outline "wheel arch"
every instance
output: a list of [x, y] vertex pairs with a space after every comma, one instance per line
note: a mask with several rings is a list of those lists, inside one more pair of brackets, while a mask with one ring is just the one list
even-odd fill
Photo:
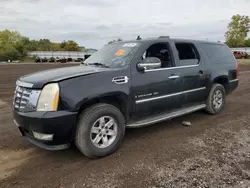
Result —
[[83, 111], [90, 106], [91, 106], [98, 103], [105, 103], [113, 105], [119, 109], [123, 115], [126, 121], [128, 119], [129, 113], [129, 106], [128, 104], [129, 98], [127, 94], [119, 91], [117, 92], [107, 93], [96, 96], [93, 96], [86, 99], [83, 99], [78, 105], [78, 116], [80, 115], [82, 111]]
[[229, 81], [228, 76], [224, 75], [220, 75], [222, 76], [215, 77], [212, 82], [212, 84], [217, 83], [223, 85], [227, 94], [229, 91]]

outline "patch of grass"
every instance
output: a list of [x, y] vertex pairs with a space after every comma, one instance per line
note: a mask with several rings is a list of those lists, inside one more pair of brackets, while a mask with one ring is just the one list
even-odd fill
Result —
[[243, 65], [250, 66], [250, 59], [237, 59], [237, 62], [241, 65]]
[[32, 57], [28, 57], [24, 58], [21, 62], [22, 64], [22, 62], [29, 63], [34, 63], [35, 61], [36, 60]]

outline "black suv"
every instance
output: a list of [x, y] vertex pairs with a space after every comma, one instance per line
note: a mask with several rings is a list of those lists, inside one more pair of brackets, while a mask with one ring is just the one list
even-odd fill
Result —
[[136, 128], [145, 126], [203, 109], [212, 114], [217, 114], [223, 110], [227, 95], [238, 87], [238, 66], [230, 49], [224, 44], [205, 41], [174, 39], [167, 37], [158, 37], [160, 38], [117, 42], [105, 46], [91, 56], [82, 65], [43, 71], [23, 76], [17, 80], [13, 104], [14, 121], [22, 134], [32, 143], [47, 150], [58, 150], [67, 148], [74, 142], [78, 149], [88, 157], [103, 157], [115, 151], [122, 142], [126, 128]]

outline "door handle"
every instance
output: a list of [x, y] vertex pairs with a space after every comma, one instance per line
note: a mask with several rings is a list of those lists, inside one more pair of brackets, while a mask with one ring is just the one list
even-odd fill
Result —
[[204, 74], [203, 70], [199, 70], [199, 74], [202, 75]]
[[179, 75], [172, 75], [167, 78], [171, 79], [175, 79], [179, 78]]

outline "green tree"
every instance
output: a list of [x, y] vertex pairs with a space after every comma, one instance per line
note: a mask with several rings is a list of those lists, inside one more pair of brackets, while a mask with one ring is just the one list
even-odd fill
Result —
[[65, 40], [61, 43], [60, 44], [60, 48], [63, 49], [64, 49], [64, 48], [66, 45], [66, 41]]
[[25, 37], [21, 37], [19, 41], [17, 41], [14, 45], [15, 49], [17, 50], [19, 55], [21, 59], [26, 56], [29, 50], [30, 41], [29, 38]]
[[28, 48], [29, 51], [37, 51], [39, 47], [39, 42], [35, 40], [30, 40], [30, 42]]
[[12, 60], [14, 59], [18, 59], [20, 58], [20, 54], [18, 52], [12, 44], [7, 44], [5, 45], [0, 47], [0, 60], [4, 60], [6, 61], [10, 59]]
[[49, 39], [40, 39], [38, 42], [38, 50], [43, 51], [51, 51], [52, 49], [52, 44]]
[[250, 20], [249, 16], [242, 16], [238, 14], [233, 16], [232, 15], [231, 21], [228, 26], [228, 29], [226, 33], [225, 32], [226, 44], [230, 47], [239, 47], [244, 46], [245, 40], [249, 31], [250, 27]]
[[121, 40], [123, 39], [119, 38], [116, 40], [112, 40], [107, 43], [110, 44], [116, 42], [123, 41]]
[[52, 43], [52, 51], [61, 51], [62, 50], [60, 44], [61, 43]]
[[86, 52], [86, 48], [83, 46], [79, 46], [80, 51], [84, 52], [85, 50]]
[[21, 59], [25, 57], [27, 53], [25, 45], [27, 44], [28, 39], [26, 38], [21, 37], [20, 33], [14, 31], [4, 30], [5, 31], [0, 31], [0, 60], [7, 60], [9, 59], [14, 60]]
[[4, 30], [5, 31], [0, 31], [0, 42], [1, 46], [3, 46], [8, 43], [9, 44], [14, 44], [20, 40], [21, 38], [21, 37], [20, 33], [14, 31]]
[[249, 38], [245, 40], [245, 47], [250, 47], [250, 38]]
[[68, 41], [67, 41], [64, 47], [64, 50], [67, 51], [79, 51], [80, 49], [78, 45], [75, 41], [70, 40]]

